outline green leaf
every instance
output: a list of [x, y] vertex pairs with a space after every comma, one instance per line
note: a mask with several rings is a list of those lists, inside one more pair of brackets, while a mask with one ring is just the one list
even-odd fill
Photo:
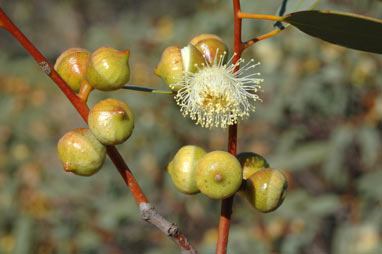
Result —
[[[313, 9], [321, 0], [283, 0], [281, 5], [278, 10], [277, 13], [278, 16], [283, 16], [290, 13], [300, 11]], [[274, 25], [274, 27], [279, 27], [277, 28], [284, 29], [287, 25], [283, 24], [279, 21], [277, 21]]]
[[283, 18], [283, 22], [289, 23], [304, 32], [310, 35], [335, 44], [354, 49], [377, 53], [382, 53], [382, 20], [380, 20], [354, 14], [328, 11], [302, 11], [289, 14]]

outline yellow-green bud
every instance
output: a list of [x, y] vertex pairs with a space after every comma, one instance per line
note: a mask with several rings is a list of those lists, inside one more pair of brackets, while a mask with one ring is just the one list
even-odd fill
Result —
[[270, 212], [278, 208], [286, 197], [287, 183], [286, 177], [279, 171], [271, 168], [266, 168], [255, 173], [246, 180], [245, 188], [244, 192], [249, 203], [258, 210], [265, 213]]
[[199, 190], [196, 184], [196, 168], [198, 163], [202, 157], [206, 154], [205, 150], [197, 146], [187, 145], [179, 149], [172, 161], [168, 164], [167, 170], [170, 175], [176, 188], [181, 192], [187, 194], [195, 194], [199, 192]]
[[223, 199], [228, 197], [234, 194], [239, 188], [242, 182], [242, 169], [240, 164], [236, 157], [227, 152], [219, 151], [215, 151], [207, 154], [199, 161], [197, 168], [196, 179], [196, 183], [200, 191], [204, 194], [211, 198], [218, 199]]
[[106, 145], [114, 145], [122, 143], [129, 138], [133, 130], [134, 126], [134, 116], [126, 103], [115, 99], [109, 98], [99, 102], [93, 107], [89, 113], [88, 120], [88, 124], [90, 129], [97, 139], [102, 143]]
[[106, 91], [116, 90], [122, 88], [129, 80], [130, 75], [129, 64], [128, 62], [130, 53], [129, 50], [121, 51], [114, 49], [110, 47], [102, 47], [93, 52], [89, 60], [89, 62], [86, 77], [89, 83], [96, 89]]
[[80, 48], [71, 48], [62, 53], [56, 61], [54, 68], [61, 77], [71, 88], [75, 92], [79, 92], [81, 84], [81, 82], [85, 77], [90, 54], [87, 50]]
[[65, 171], [84, 176], [88, 176], [92, 175], [97, 172], [102, 166], [104, 162], [106, 154], [106, 149], [104, 145], [102, 145], [90, 131], [90, 129], [80, 128], [71, 131], [65, 134], [59, 141], [57, 145], [58, 155], [64, 167]]
[[252, 152], [245, 152], [241, 153], [236, 156], [240, 163], [243, 169], [243, 179], [247, 179], [253, 174], [265, 168], [268, 168], [269, 166], [268, 162], [260, 155]]

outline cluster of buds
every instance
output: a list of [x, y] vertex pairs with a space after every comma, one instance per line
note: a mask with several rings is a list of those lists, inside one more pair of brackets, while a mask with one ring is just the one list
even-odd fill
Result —
[[[237, 123], [239, 119], [246, 118], [255, 107], [250, 103], [259, 99], [256, 93], [262, 79], [254, 78], [259, 73], [254, 73], [244, 76], [244, 72], [248, 71], [257, 65], [250, 62], [237, 71], [237, 67], [245, 61], [241, 59], [232, 63], [233, 56], [227, 61], [227, 46], [217, 35], [204, 34], [196, 37], [184, 48], [172, 46], [165, 50], [155, 72], [176, 94], [175, 98], [184, 115], [188, 115], [203, 127], [223, 127]], [[271, 168], [263, 157], [254, 153], [242, 153], [235, 156], [223, 151], [213, 151], [208, 153], [200, 147], [189, 145], [181, 148], [167, 167], [167, 171], [170, 175], [176, 188], [184, 194], [196, 194], [200, 192], [213, 199], [226, 199], [237, 192], [242, 194], [254, 208], [262, 212], [270, 212], [280, 206], [286, 195], [287, 182], [285, 176], [279, 171]], [[126, 103], [115, 99], [106, 99], [97, 103], [90, 111], [88, 117], [89, 129], [76, 129], [63, 136], [58, 143], [58, 153], [65, 170], [83, 176], [88, 176], [97, 172], [103, 165], [106, 153], [106, 146], [120, 144], [129, 139], [134, 127], [134, 116]], [[66, 51], [56, 60], [55, 69], [74, 91], [80, 93], [85, 85], [104, 91], [118, 90], [128, 82], [130, 74], [128, 65], [129, 51], [119, 51], [109, 47], [103, 47], [91, 53], [84, 49], [74, 48]]]
[[[128, 106], [125, 102], [110, 98], [98, 102], [90, 111], [88, 117], [89, 129], [83, 128], [70, 131], [61, 138], [58, 143], [58, 154], [66, 171], [74, 173], [78, 175], [89, 176], [99, 171], [103, 164], [106, 154], [106, 146], [120, 144], [127, 140], [132, 133], [134, 126], [134, 115]], [[110, 47], [102, 47], [91, 53], [84, 49], [78, 48], [73, 48], [66, 51], [60, 55], [55, 64], [55, 69], [71, 88], [75, 92], [80, 92], [84, 85], [103, 91], [110, 91], [120, 89], [128, 82], [130, 75], [128, 60], [129, 58], [129, 51], [119, 51]]]
[[120, 89], [128, 82], [130, 75], [128, 60], [130, 55], [129, 50], [120, 51], [110, 47], [102, 47], [91, 53], [83, 48], [72, 48], [62, 53], [56, 61], [54, 68], [63, 79], [71, 88], [74, 92], [79, 92], [83, 80], [86, 80], [93, 88], [104, 91], [108, 91]]
[[250, 204], [259, 211], [265, 213], [273, 211], [281, 205], [286, 195], [287, 185], [287, 181], [284, 175], [278, 170], [269, 167], [268, 162], [261, 156], [255, 153], [249, 152], [239, 154], [235, 157], [229, 153], [221, 151], [215, 151], [207, 153], [203, 148], [197, 146], [190, 145], [180, 148], [172, 160], [167, 167], [167, 171], [170, 175], [176, 189], [185, 194], [196, 194], [200, 192], [209, 197], [215, 199], [224, 199], [229, 197], [237, 192], [247, 199]]

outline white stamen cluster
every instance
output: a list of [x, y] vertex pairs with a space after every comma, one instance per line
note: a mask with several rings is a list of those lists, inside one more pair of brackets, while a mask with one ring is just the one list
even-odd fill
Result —
[[226, 53], [220, 56], [219, 62], [216, 59], [218, 58], [216, 53], [215, 61], [212, 65], [207, 61], [200, 67], [196, 73], [186, 72], [184, 80], [177, 84], [181, 86], [175, 97], [176, 102], [181, 108], [180, 110], [184, 116], [189, 115], [192, 120], [196, 120], [196, 124], [207, 128], [218, 127], [225, 128], [229, 125], [237, 124], [239, 120], [248, 118], [251, 112], [255, 112], [255, 107], [251, 104], [260, 99], [256, 92], [261, 88], [259, 84], [264, 80], [255, 77], [261, 73], [253, 73], [245, 75], [246, 72], [256, 67], [259, 63], [254, 64], [254, 59], [251, 60], [236, 72], [235, 69], [245, 61], [240, 58], [234, 65], [232, 62], [234, 56], [231, 57], [226, 64], [223, 63]]

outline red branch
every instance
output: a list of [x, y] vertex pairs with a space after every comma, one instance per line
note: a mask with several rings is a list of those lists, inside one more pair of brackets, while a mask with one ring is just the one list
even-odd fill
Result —
[[[114, 146], [107, 146], [107, 153], [122, 177], [135, 199], [144, 220], [154, 225], [174, 241], [180, 248], [182, 254], [197, 254], [197, 252], [192, 246], [187, 239], [181, 232], [176, 225], [167, 221], [149, 204], [145, 195], [135, 179], [127, 165], [118, 151]], [[62, 79], [49, 62], [13, 23], [0, 7], [0, 27], [2, 27], [12, 34], [37, 62], [45, 73], [52, 79], [66, 96], [84, 120], [86, 123], [88, 116], [89, 110], [85, 102], [80, 99]]]
[[[229, 198], [222, 200], [220, 220], [219, 219], [218, 240], [216, 250], [216, 254], [226, 254], [227, 250], [228, 239], [232, 209], [233, 202], [234, 196], [229, 197]], [[234, 54], [233, 63], [235, 63], [240, 59], [243, 48], [243, 44], [241, 38], [241, 30], [242, 20], [237, 16], [240, 11], [240, 0], [233, 0], [234, 22]], [[228, 150], [232, 155], [236, 155], [237, 139], [237, 124], [229, 126]], [[239, 66], [234, 70], [237, 71]]]

